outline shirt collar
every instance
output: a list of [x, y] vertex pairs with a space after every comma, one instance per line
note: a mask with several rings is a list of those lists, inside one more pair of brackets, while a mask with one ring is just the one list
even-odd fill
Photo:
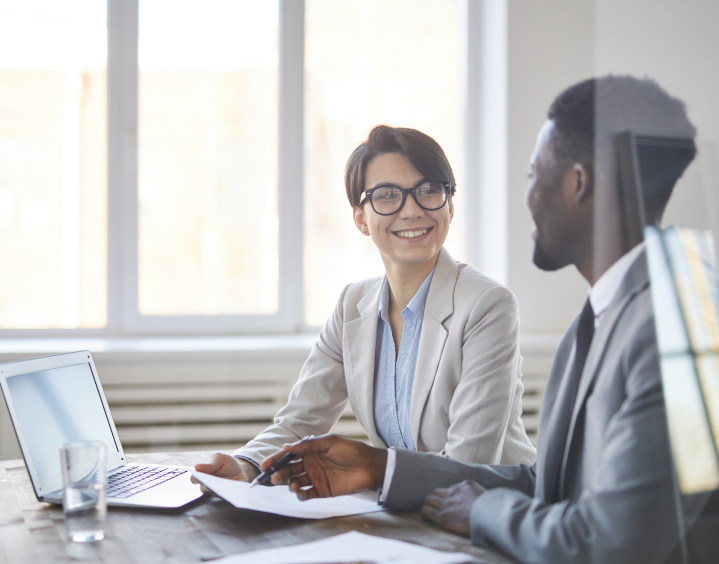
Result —
[[633, 248], [613, 264], [595, 283], [589, 290], [589, 299], [594, 312], [595, 318], [599, 318], [608, 308], [617, 293], [626, 274], [638, 256], [644, 249], [646, 243], [642, 242]]
[[[433, 275], [435, 271], [436, 266], [427, 276], [410, 302], [402, 313], [405, 318], [404, 314], [408, 309], [421, 321], [423, 318], [426, 302]], [[385, 276], [380, 296], [378, 314], [385, 322], [389, 323], [389, 286], [387, 277]]]

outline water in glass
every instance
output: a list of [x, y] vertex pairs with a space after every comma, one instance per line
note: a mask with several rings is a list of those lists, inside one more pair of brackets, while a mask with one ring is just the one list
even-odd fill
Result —
[[68, 537], [75, 542], [91, 542], [105, 539], [103, 531], [107, 508], [106, 499], [106, 489], [103, 483], [95, 483], [81, 482], [67, 485], [64, 490], [63, 507]]
[[60, 449], [63, 481], [63, 506], [68, 538], [76, 542], [89, 542], [102, 540], [104, 536], [104, 526], [107, 510], [107, 459], [105, 443], [100, 441], [80, 441], [63, 444]]

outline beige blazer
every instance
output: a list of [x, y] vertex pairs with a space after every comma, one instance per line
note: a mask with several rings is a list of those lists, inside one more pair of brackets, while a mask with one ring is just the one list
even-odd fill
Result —
[[[521, 357], [519, 353], [519, 322], [516, 298], [511, 291], [466, 264], [457, 263], [443, 247], [440, 252], [426, 302], [410, 407], [411, 431], [417, 450], [444, 455], [460, 461], [494, 464], [533, 464], [536, 452], [526, 434], [521, 418]], [[327, 433], [340, 417], [348, 403], [374, 446], [387, 447], [376, 433], [373, 411], [373, 394], [379, 301], [383, 278], [376, 278], [349, 285], [345, 288], [333, 313], [322, 330], [291, 392], [287, 405], [279, 411], [272, 425], [234, 454], [260, 463], [286, 443], [308, 436]]]

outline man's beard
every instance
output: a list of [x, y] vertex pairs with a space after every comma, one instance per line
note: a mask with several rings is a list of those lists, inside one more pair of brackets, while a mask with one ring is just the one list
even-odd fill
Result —
[[567, 265], [567, 264], [549, 257], [542, 248], [538, 240], [535, 240], [535, 244], [533, 256], [533, 263], [540, 269], [546, 271], [555, 271], [560, 269]]

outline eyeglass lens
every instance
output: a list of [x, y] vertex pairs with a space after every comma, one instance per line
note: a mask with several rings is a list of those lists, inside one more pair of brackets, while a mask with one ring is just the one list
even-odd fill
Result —
[[[399, 210], [402, 204], [403, 198], [403, 192], [399, 188], [388, 186], [378, 188], [371, 193], [371, 204], [375, 211], [380, 214], [390, 214]], [[419, 185], [414, 190], [415, 197], [420, 206], [428, 210], [433, 210], [441, 208], [447, 200], [447, 193], [444, 185], [438, 182], [430, 182]]]

